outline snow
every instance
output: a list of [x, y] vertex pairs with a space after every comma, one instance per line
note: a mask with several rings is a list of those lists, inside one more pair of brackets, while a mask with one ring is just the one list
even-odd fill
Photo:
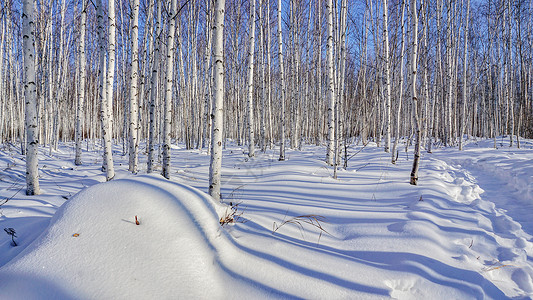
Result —
[[[390, 164], [390, 155], [372, 143], [363, 148], [360, 144], [351, 145], [350, 153], [358, 153], [350, 160], [348, 170], [339, 170], [337, 180], [331, 178], [332, 169], [324, 164], [325, 146], [304, 146], [302, 151], [287, 150], [285, 161], [279, 163], [275, 149], [248, 159], [245, 148], [229, 142], [223, 156], [222, 194], [224, 203], [218, 203], [206, 194], [209, 156], [203, 151], [172, 147], [173, 167], [172, 180], [167, 180], [157, 174], [145, 175], [145, 155], [140, 155], [141, 169], [138, 175], [127, 174], [127, 156], [120, 156], [120, 147], [115, 148], [117, 179], [104, 184], [99, 147], [84, 152], [84, 166], [73, 166], [74, 145], [64, 144], [50, 156], [47, 149], [40, 149], [41, 196], [24, 196], [24, 162], [15, 149], [4, 146], [0, 153], [0, 205], [0, 228], [15, 228], [19, 246], [13, 247], [9, 236], [0, 232], [0, 299], [127, 299], [223, 298], [402, 299], [493, 299], [533, 297], [533, 150], [532, 140], [522, 140], [522, 149], [510, 148], [506, 139], [499, 138], [496, 150], [493, 140], [469, 141], [463, 152], [453, 148], [437, 148], [431, 154], [423, 152], [419, 186], [408, 185], [413, 151], [401, 152], [396, 165]], [[230, 205], [237, 204], [238, 222], [220, 226], [219, 219], [231, 212]], [[317, 227], [306, 223], [314, 218], [319, 220]], [[136, 215], [141, 224], [134, 224]]]

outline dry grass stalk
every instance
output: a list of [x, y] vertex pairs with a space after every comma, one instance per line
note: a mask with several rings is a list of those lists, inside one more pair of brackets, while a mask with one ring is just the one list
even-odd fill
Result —
[[513, 265], [508, 264], [504, 264], [498, 260], [495, 260], [493, 263], [483, 269], [483, 271], [487, 272], [495, 270], [506, 267], [509, 267]]
[[319, 236], [317, 244], [318, 244], [323, 233], [330, 234], [322, 226], [321, 222], [323, 223], [327, 222], [324, 216], [310, 214], [308, 215], [295, 216], [289, 219], [285, 220], [286, 214], [283, 221], [283, 222], [278, 225], [275, 221], [273, 224], [273, 233], [283, 226], [287, 224], [293, 224], [297, 226], [301, 234], [303, 239], [305, 239], [303, 234], [304, 228], [303, 224], [308, 224], [320, 230]]
[[243, 215], [244, 211], [244, 210], [238, 212], [238, 207], [241, 203], [232, 204], [230, 201], [230, 207], [226, 209], [226, 211], [222, 217], [220, 218], [219, 223], [223, 226], [227, 224], [238, 223], [246, 223], [245, 219], [241, 217]]

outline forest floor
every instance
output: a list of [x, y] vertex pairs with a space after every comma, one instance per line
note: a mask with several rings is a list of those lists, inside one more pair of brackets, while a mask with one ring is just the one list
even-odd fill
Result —
[[[402, 147], [396, 164], [390, 164], [390, 155], [374, 144], [352, 145], [347, 169], [338, 169], [338, 179], [332, 179], [333, 170], [324, 163], [325, 147], [305, 145], [301, 151], [287, 150], [286, 161], [278, 162], [276, 149], [248, 158], [246, 149], [229, 142], [223, 157], [222, 184], [223, 204], [215, 203], [207, 194], [209, 157], [205, 151], [187, 150], [176, 146], [172, 150], [172, 180], [166, 180], [157, 174], [145, 175], [145, 154], [140, 155], [141, 169], [137, 176], [127, 173], [127, 156], [121, 156], [121, 146], [115, 148], [116, 179], [106, 184], [101, 169], [100, 149], [90, 145], [84, 153], [83, 166], [75, 166], [73, 144], [61, 144], [59, 150], [50, 155], [47, 148], [41, 148], [39, 169], [42, 195], [25, 196], [25, 165], [18, 148], [5, 145], [0, 148], [0, 228], [16, 230], [15, 247], [9, 234], [0, 231], [0, 299], [87, 299], [266, 298], [351, 299], [531, 299], [533, 295], [533, 140], [522, 140], [521, 149], [510, 147], [508, 139], [499, 138], [495, 150], [493, 140], [469, 141], [463, 152], [453, 148], [438, 148], [422, 155], [418, 187], [408, 184], [413, 152]], [[221, 227], [218, 219], [228, 215], [236, 221]]]

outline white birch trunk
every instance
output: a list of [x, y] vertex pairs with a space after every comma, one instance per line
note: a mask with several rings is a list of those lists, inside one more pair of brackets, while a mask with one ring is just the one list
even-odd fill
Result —
[[130, 131], [129, 152], [129, 171], [135, 174], [138, 172], [138, 107], [139, 109], [138, 100], [139, 96], [138, 91], [138, 78], [139, 62], [138, 39], [139, 6], [139, 0], [133, 0], [131, 18], [131, 62], [130, 95], [129, 120], [130, 118], [129, 127]]
[[254, 108], [253, 97], [253, 88], [254, 80], [253, 82], [254, 66], [254, 60], [255, 38], [255, 0], [251, 0], [250, 5], [250, 14], [249, 18], [250, 26], [249, 42], [248, 63], [248, 69], [247, 84], [248, 92], [247, 96], [248, 100], [248, 117], [249, 151], [248, 156], [252, 158], [255, 154], [254, 123], [254, 113], [253, 106]]
[[203, 131], [202, 148], [207, 147], [209, 152], [210, 146], [211, 120], [210, 116], [211, 112], [211, 98], [212, 94], [211, 92], [212, 74], [211, 62], [212, 46], [211, 13], [212, 7], [210, 4], [211, 0], [206, 0], [206, 45], [204, 77], [204, 83], [205, 87], [204, 94], [204, 124]]
[[285, 161], [285, 97], [286, 93], [285, 86], [284, 70], [283, 61], [283, 48], [282, 27], [281, 4], [281, 0], [278, 0], [278, 43], [280, 72], [281, 90], [281, 116], [280, 139], [280, 152], [279, 161]]
[[460, 125], [459, 148], [459, 150], [463, 150], [463, 136], [465, 132], [466, 119], [467, 83], [467, 70], [468, 64], [467, 60], [468, 54], [468, 40], [469, 20], [470, 0], [467, 0], [466, 24], [464, 30], [464, 51], [463, 56], [464, 54], [463, 63], [463, 77], [462, 96], [463, 102], [461, 118]]
[[214, 98], [212, 118], [212, 131], [211, 154], [209, 174], [209, 194], [216, 200], [221, 200], [221, 174], [222, 152], [223, 124], [224, 86], [224, 57], [223, 53], [224, 47], [223, 43], [225, 4], [225, 0], [215, 0], [215, 18], [213, 26], [213, 45], [214, 67]]
[[[267, 39], [266, 38], [267, 72], [266, 76], [268, 91], [268, 97], [267, 101], [268, 109], [269, 138], [269, 145], [271, 150], [273, 148], [274, 136], [273, 130], [274, 125], [272, 117], [272, 94], [271, 65], [271, 49], [272, 51], [271, 42], [272, 37], [271, 32], [271, 27], [272, 26], [267, 26], [267, 31], [266, 35]], [[270, 25], [270, 1], [267, 1], [266, 17], [267, 23]]]
[[452, 55], [453, 51], [452, 38], [452, 22], [451, 1], [448, 1], [448, 5], [446, 30], [446, 79], [447, 89], [445, 105], [444, 112], [444, 145], [447, 146], [451, 145], [452, 129], [452, 110], [453, 88], [452, 76], [453, 66], [453, 59]]
[[115, 175], [112, 153], [113, 123], [113, 92], [115, 68], [115, 54], [116, 32], [115, 3], [114, 1], [108, 1], [108, 58], [106, 82], [106, 100], [104, 100], [104, 109], [102, 113], [104, 122], [103, 126], [104, 130], [104, 151], [105, 153], [104, 158], [106, 162], [106, 180], [108, 181], [113, 179]]
[[39, 186], [38, 163], [38, 135], [39, 131], [38, 126], [37, 97], [35, 67], [35, 56], [34, 9], [34, 0], [23, 0], [23, 7], [22, 19], [23, 27], [23, 41], [24, 63], [24, 86], [25, 108], [26, 147], [26, 195], [38, 195], [40, 192]]
[[154, 33], [155, 37], [155, 42], [154, 57], [152, 65], [151, 74], [151, 78], [149, 118], [149, 133], [148, 144], [147, 173], [151, 173], [153, 170], [153, 166], [155, 161], [154, 152], [154, 138], [156, 131], [156, 122], [155, 118], [158, 86], [158, 72], [160, 64], [160, 58], [161, 36], [162, 33], [160, 29], [161, 23], [162, 5], [161, 1], [157, 1], [157, 13]]
[[101, 0], [96, 0], [98, 28], [99, 46], [99, 56], [100, 54], [99, 63], [99, 88], [98, 88], [100, 103], [100, 108], [101, 128], [102, 126], [104, 144], [103, 163], [102, 170], [106, 172], [106, 180], [111, 180], [114, 176], [114, 172], [111, 148], [111, 129], [109, 117], [108, 98], [107, 99], [108, 90], [106, 86], [106, 79], [107, 75], [106, 68], [105, 47], [104, 22], [104, 13]]
[[65, 26], [66, 0], [63, 0], [61, 4], [60, 17], [61, 15], [60, 28], [60, 37], [57, 63], [59, 68], [56, 73], [55, 81], [56, 83], [54, 99], [55, 102], [52, 108], [53, 109], [52, 128], [52, 139], [50, 147], [50, 155], [53, 150], [57, 151], [58, 142], [59, 136], [59, 116], [60, 104], [63, 97], [63, 89], [65, 85], [63, 82], [63, 75], [65, 71], [64, 63], [63, 59], [64, 45], [64, 35], [66, 31]]
[[390, 74], [391, 66], [390, 62], [389, 45], [388, 20], [388, 11], [387, 0], [383, 0], [383, 28], [384, 44], [385, 76], [385, 140], [384, 151], [389, 152], [391, 136], [391, 81]]
[[78, 49], [79, 57], [79, 65], [78, 77], [79, 81], [78, 88], [76, 124], [75, 147], [76, 145], [75, 158], [75, 165], [82, 165], [82, 148], [83, 131], [84, 113], [85, 91], [86, 69], [85, 41], [86, 29], [86, 24], [87, 14], [86, 10], [88, 7], [87, 0], [82, 0], [82, 8], [80, 20], [80, 32], [79, 51]]
[[328, 146], [326, 156], [326, 163], [331, 166], [333, 166], [334, 160], [335, 138], [335, 87], [334, 78], [333, 43], [333, 7], [332, 0], [328, 0], [326, 5], [328, 28], [327, 47], [328, 89]]
[[411, 66], [411, 97], [413, 101], [413, 107], [415, 120], [415, 144], [413, 165], [411, 173], [410, 182], [411, 185], [417, 185], [418, 181], [418, 173], [420, 158], [421, 132], [420, 128], [419, 107], [416, 89], [417, 71], [417, 62], [418, 40], [418, 28], [417, 5], [417, 0], [411, 0], [410, 11], [411, 9], [411, 26], [412, 42], [411, 46], [412, 56], [410, 64]]
[[172, 98], [173, 73], [174, 65], [174, 42], [176, 27], [177, 0], [171, 0], [171, 9], [169, 17], [169, 26], [167, 40], [167, 52], [165, 90], [164, 110], [163, 112], [164, 116], [163, 133], [163, 157], [162, 174], [165, 178], [170, 179], [171, 156], [171, 140]]
[[[266, 90], [265, 83], [266, 85], [265, 70], [264, 45], [264, 26], [265, 22], [264, 19], [265, 17], [262, 12], [263, 6], [263, 1], [261, 0], [259, 7], [259, 18], [261, 21], [259, 26], [260, 30], [259, 35], [259, 40], [260, 50], [259, 50], [261, 61], [260, 60], [261, 68], [261, 113], [260, 111], [261, 120], [260, 125], [261, 151], [264, 152], [266, 151], [266, 108], [265, 104], [266, 98]], [[267, 15], [268, 17], [268, 10]]]

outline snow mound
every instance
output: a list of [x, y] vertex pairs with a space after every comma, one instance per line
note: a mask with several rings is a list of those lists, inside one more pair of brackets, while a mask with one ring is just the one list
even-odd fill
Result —
[[[82, 191], [61, 207], [53, 218], [49, 226], [40, 237], [0, 271], [0, 299], [81, 299], [122, 299], [219, 298], [223, 296], [222, 271], [217, 263], [215, 246], [216, 239], [226, 239], [218, 222], [220, 213], [224, 213], [225, 208], [203, 193], [193, 188], [152, 176], [140, 176], [96, 185]], [[135, 215], [141, 224], [135, 225]]]

